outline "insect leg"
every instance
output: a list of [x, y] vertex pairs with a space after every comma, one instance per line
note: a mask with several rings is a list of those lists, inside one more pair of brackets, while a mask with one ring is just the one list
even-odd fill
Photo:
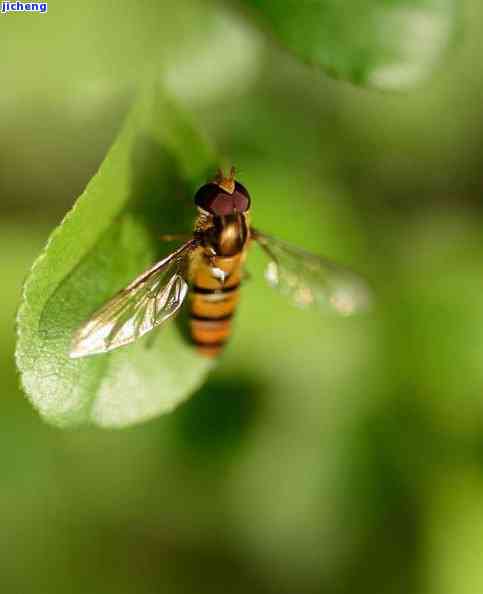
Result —
[[248, 281], [252, 280], [252, 276], [250, 272], [244, 268], [243, 267], [241, 274], [241, 278], [242, 282]]
[[189, 234], [185, 234], [179, 233], [181, 234], [164, 234], [159, 236], [160, 241], [186, 241], [188, 240], [193, 236]]

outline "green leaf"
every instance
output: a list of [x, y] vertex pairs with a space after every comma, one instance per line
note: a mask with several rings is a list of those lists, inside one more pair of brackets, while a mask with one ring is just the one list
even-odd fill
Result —
[[331, 76], [348, 80], [358, 84], [384, 89], [402, 89], [417, 83], [429, 75], [451, 42], [456, 31], [456, 0], [245, 0], [262, 23], [275, 34], [282, 43], [302, 59], [321, 67]]
[[191, 230], [193, 213], [192, 192], [215, 168], [212, 152], [182, 113], [156, 88], [142, 94], [133, 107], [120, 133], [99, 170], [59, 227], [53, 232], [45, 248], [36, 261], [26, 282], [18, 315], [17, 363], [25, 392], [43, 417], [56, 425], [67, 426], [88, 422], [104, 426], [124, 426], [145, 420], [170, 410], [185, 399], [198, 387], [209, 368], [209, 362], [198, 356], [185, 338], [179, 321], [170, 323], [133, 344], [110, 354], [75, 360], [69, 358], [72, 334], [81, 323], [111, 296], [162, 255], [173, 249], [173, 245], [163, 247], [157, 236], [161, 234]]

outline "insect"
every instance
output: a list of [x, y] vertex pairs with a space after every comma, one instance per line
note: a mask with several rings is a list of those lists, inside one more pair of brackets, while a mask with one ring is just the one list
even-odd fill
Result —
[[[370, 293], [365, 282], [351, 271], [255, 229], [250, 224], [250, 211], [251, 199], [245, 187], [235, 179], [235, 172], [233, 167], [228, 177], [219, 172], [215, 180], [202, 186], [195, 195], [194, 200], [198, 213], [192, 235], [176, 250], [140, 275], [96, 312], [75, 334], [70, 357], [75, 358], [107, 352], [131, 343], [174, 316], [188, 296], [189, 301], [190, 335], [200, 354], [211, 357], [218, 355], [230, 336], [232, 319], [238, 304], [244, 264], [250, 244], [256, 241], [268, 258], [266, 277], [270, 285], [278, 289], [299, 306], [330, 306], [343, 315], [367, 308], [370, 302]], [[179, 236], [165, 236], [164, 239], [175, 239]]]

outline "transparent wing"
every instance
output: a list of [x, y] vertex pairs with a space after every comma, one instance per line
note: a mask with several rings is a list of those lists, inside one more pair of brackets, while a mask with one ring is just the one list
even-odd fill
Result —
[[187, 256], [197, 244], [196, 240], [191, 240], [138, 277], [127, 287], [118, 293], [95, 313], [75, 334], [70, 357], [75, 358], [106, 352], [131, 343], [168, 319], [178, 310], [187, 294], [188, 286], [183, 274], [186, 264]]
[[369, 309], [372, 299], [370, 290], [366, 282], [359, 276], [347, 269], [278, 239], [267, 235], [257, 230], [252, 229], [252, 236], [259, 244], [268, 256], [270, 260], [266, 270], [266, 278], [270, 285], [289, 297], [297, 305], [301, 307], [312, 306], [331, 307], [341, 314], [346, 315]]

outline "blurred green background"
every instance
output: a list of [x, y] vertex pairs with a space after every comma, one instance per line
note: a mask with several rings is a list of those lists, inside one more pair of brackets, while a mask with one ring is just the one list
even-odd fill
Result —
[[[483, 6], [476, 0], [465, 2], [464, 35], [430, 82], [408, 93], [393, 95], [366, 91], [329, 79], [277, 48], [230, 5], [181, 0], [175, 3], [147, 1], [141, 4], [49, 2], [49, 14], [0, 17], [0, 269], [0, 370], [2, 405], [0, 440], [0, 587], [3, 592], [139, 593], [176, 592], [344, 593], [353, 592], [471, 594], [483, 590], [483, 211], [483, 79], [482, 42]], [[43, 423], [20, 392], [13, 359], [15, 337], [14, 320], [22, 282], [40, 248], [96, 170], [121, 123], [136, 84], [151, 68], [153, 55], [158, 77], [215, 141], [252, 193], [254, 223], [261, 229], [348, 264], [373, 280], [378, 307], [371, 317], [341, 320], [295, 309], [263, 284], [263, 259], [254, 248], [233, 339], [205, 386], [175, 413], [122, 432], [86, 429], [63, 432]]]

